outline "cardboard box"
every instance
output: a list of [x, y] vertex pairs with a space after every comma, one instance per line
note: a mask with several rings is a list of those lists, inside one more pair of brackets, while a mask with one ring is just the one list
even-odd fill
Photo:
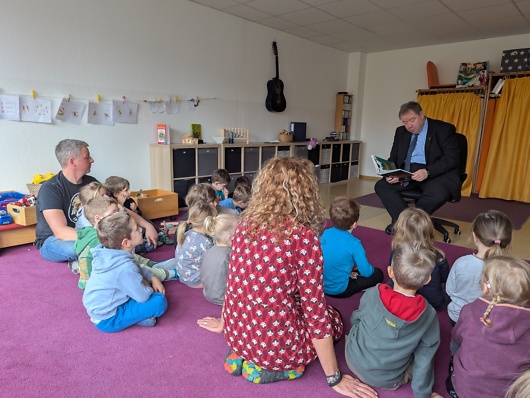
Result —
[[146, 190], [134, 192], [131, 192], [131, 198], [135, 200], [142, 212], [143, 216], [151, 220], [176, 215], [178, 214], [179, 206], [177, 193], [167, 191], [158, 189], [154, 189], [152, 190]]
[[37, 223], [36, 206], [26, 207], [16, 206], [12, 204], [7, 204], [7, 210], [9, 214], [11, 214], [14, 223], [24, 226], [32, 225]]

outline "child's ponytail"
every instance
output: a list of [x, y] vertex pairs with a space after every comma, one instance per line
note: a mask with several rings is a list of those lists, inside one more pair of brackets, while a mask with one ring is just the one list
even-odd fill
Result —
[[482, 244], [488, 248], [484, 256], [484, 260], [491, 257], [503, 254], [510, 248], [512, 237], [513, 225], [510, 219], [502, 212], [494, 210], [489, 210], [478, 215], [473, 222], [471, 230]]
[[183, 221], [181, 222], [180, 222], [177, 228], [176, 236], [176, 240], [179, 248], [181, 248], [184, 242], [186, 229], [188, 222], [184, 221]]

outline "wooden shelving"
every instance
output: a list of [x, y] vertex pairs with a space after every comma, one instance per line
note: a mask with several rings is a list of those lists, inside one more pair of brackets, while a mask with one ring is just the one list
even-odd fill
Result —
[[350, 138], [351, 125], [352, 117], [352, 111], [353, 95], [345, 93], [338, 93], [336, 99], [335, 131], [340, 134], [339, 137], [342, 140], [346, 140]]

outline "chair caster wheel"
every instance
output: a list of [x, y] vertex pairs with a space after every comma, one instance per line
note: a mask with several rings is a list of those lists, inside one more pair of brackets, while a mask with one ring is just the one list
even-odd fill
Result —
[[454, 234], [457, 235], [461, 235], [461, 230], [457, 228], [454, 229]]

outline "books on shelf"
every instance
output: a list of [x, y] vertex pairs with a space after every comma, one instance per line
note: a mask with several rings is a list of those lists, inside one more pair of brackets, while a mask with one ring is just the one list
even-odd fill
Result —
[[412, 173], [411, 172], [403, 169], [397, 169], [394, 162], [372, 155], [372, 158], [376, 172], [378, 175], [386, 177], [388, 176], [397, 177], [401, 180], [410, 180]]
[[500, 94], [501, 91], [504, 84], [505, 80], [506, 79], [503, 78], [499, 79], [494, 87], [491, 92], [492, 94], [496, 94], [496, 95]]

